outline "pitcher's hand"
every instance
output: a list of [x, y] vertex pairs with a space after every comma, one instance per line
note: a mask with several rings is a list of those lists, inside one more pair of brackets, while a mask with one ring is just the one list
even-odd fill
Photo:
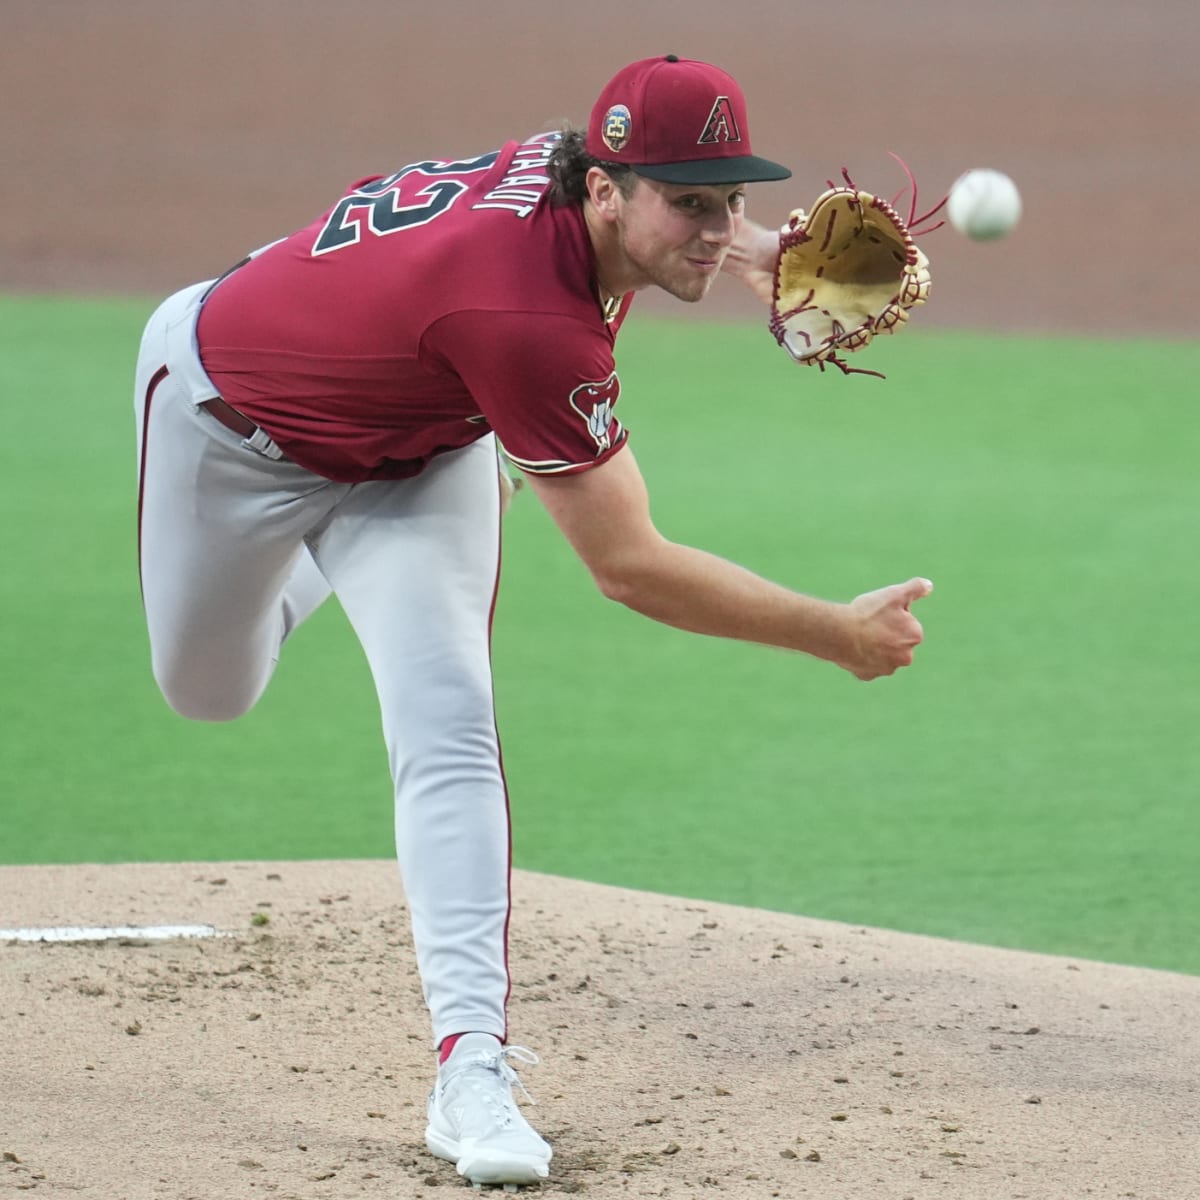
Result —
[[912, 602], [929, 595], [933, 587], [930, 580], [918, 577], [901, 584], [891, 585], [859, 596], [850, 603], [851, 619], [856, 628], [856, 652], [852, 657], [838, 664], [861, 680], [865, 681], [892, 674], [898, 669], [912, 664], [915, 647], [923, 640], [922, 626], [909, 610]]

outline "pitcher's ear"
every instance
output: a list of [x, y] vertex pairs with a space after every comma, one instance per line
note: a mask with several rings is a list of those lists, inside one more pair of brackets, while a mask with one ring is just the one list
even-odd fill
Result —
[[602, 168], [592, 167], [587, 171], [586, 182], [589, 199], [600, 214], [610, 219], [616, 215], [617, 198], [620, 194], [616, 184]]

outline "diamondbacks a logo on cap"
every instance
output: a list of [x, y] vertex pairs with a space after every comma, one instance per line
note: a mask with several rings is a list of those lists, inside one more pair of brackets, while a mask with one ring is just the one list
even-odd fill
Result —
[[713, 144], [721, 142], [741, 142], [742, 137], [728, 96], [718, 96], [708, 117], [704, 128], [698, 140], [697, 145]]
[[615, 105], [608, 110], [602, 124], [602, 138], [608, 149], [614, 153], [619, 153], [628, 142], [632, 131], [632, 120], [630, 110], [625, 105]]

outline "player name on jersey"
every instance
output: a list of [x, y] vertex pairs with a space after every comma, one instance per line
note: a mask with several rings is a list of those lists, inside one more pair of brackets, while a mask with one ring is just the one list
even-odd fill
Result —
[[560, 134], [553, 132], [531, 138], [518, 148], [507, 172], [494, 189], [487, 192], [479, 202], [472, 205], [472, 210], [491, 209], [503, 209], [514, 213], [521, 218], [529, 216], [550, 183], [545, 164], [560, 140]]

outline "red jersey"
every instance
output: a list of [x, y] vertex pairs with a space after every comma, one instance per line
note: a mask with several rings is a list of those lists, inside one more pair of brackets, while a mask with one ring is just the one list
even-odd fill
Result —
[[220, 396], [264, 429], [291, 460], [338, 483], [416, 475], [438, 453], [460, 448], [494, 430], [508, 455], [526, 472], [569, 473], [602, 463], [624, 444], [626, 433], [612, 411], [620, 394], [612, 347], [632, 297], [606, 322], [596, 287], [592, 246], [580, 207], [551, 205], [546, 163], [559, 135], [543, 134], [471, 160], [421, 163], [361, 181], [315, 223], [266, 249], [220, 281], [204, 304], [196, 329], [201, 359]]

